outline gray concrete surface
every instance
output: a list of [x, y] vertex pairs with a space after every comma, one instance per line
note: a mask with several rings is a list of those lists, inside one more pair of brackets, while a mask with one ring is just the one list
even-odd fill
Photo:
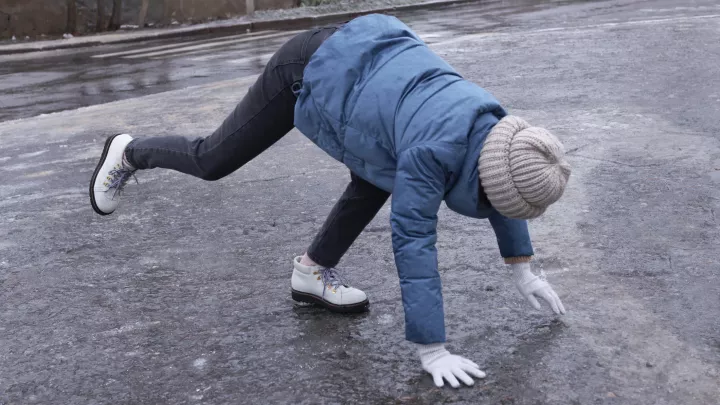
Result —
[[[477, 361], [489, 376], [472, 388], [438, 390], [421, 370], [411, 346], [404, 342], [398, 283], [392, 260], [387, 210], [383, 210], [341, 263], [347, 275], [371, 297], [371, 312], [357, 316], [341, 316], [293, 303], [289, 296], [290, 259], [305, 248], [349, 178], [344, 170], [295, 131], [251, 164], [220, 182], [210, 183], [162, 170], [139, 173], [139, 185], [130, 187], [117, 214], [101, 219], [90, 208], [85, 190], [105, 136], [122, 130], [138, 135], [205, 135], [214, 129], [243, 93], [252, 78], [236, 78], [0, 124], [0, 404], [442, 404], [717, 404], [720, 397], [720, 290], [718, 249], [720, 200], [720, 51], [720, 10], [714, 1], [635, 1], [617, 0], [539, 8], [519, 6], [504, 28], [437, 39], [432, 47], [470, 79], [492, 91], [512, 112], [553, 130], [565, 143], [575, 172], [565, 198], [530, 226], [538, 254], [536, 266], [545, 270], [570, 312], [562, 319], [531, 310], [512, 286], [488, 224], [441, 211], [438, 243], [451, 349]], [[414, 22], [422, 34], [434, 25]], [[483, 21], [480, 10], [465, 19]], [[42, 61], [24, 60], [29, 70]]]

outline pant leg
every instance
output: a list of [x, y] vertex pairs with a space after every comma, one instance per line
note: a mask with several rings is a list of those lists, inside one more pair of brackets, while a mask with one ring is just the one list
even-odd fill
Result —
[[320, 231], [316, 236], [307, 252], [308, 256], [315, 262], [324, 267], [335, 267], [356, 239], [376, 215], [388, 199], [391, 194], [351, 173], [351, 181], [338, 202], [334, 206]]
[[131, 142], [126, 149], [125, 154], [127, 161], [138, 169], [165, 168], [175, 170], [207, 180], [217, 180], [235, 171], [274, 144], [294, 127], [294, 109], [296, 98], [295, 93], [301, 85], [305, 66], [322, 42], [336, 31], [334, 26], [303, 32], [293, 38], [280, 48], [270, 60], [263, 72], [234, 110], [214, 133], [206, 138], [189, 139], [181, 136], [166, 136], [139, 138]]

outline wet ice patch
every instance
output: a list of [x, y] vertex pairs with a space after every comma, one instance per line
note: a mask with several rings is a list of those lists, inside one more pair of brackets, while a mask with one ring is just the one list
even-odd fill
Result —
[[142, 329], [159, 324], [159, 321], [155, 321], [151, 322], [136, 322], [131, 324], [127, 324], [120, 327], [101, 332], [100, 335], [105, 336], [114, 336], [123, 334], [137, 330]]
[[0, 90], [7, 90], [23, 86], [36, 85], [64, 78], [71, 74], [64, 72], [51, 72], [46, 71], [44, 72], [25, 72], [0, 75]]
[[117, 222], [128, 223], [140, 223], [139, 219], [138, 221], [138, 216], [134, 214], [120, 214], [116, 216], [116, 220]]
[[16, 247], [17, 245], [18, 244], [10, 241], [4, 241], [0, 240], [0, 250], [2, 250]]
[[378, 323], [384, 325], [388, 325], [393, 323], [394, 319], [394, 318], [392, 315], [388, 314], [384, 314], [378, 317]]
[[22, 159], [36, 157], [48, 152], [48, 150], [42, 150], [38, 151], [32, 152], [18, 155], [18, 158]]
[[14, 164], [16, 165], [12, 165], [4, 166], [0, 167], [3, 171], [19, 171], [28, 170], [33, 168], [33, 165], [29, 164]]
[[204, 369], [206, 365], [207, 361], [205, 358], [198, 358], [193, 362], [193, 366], [196, 368], [200, 369]]
[[22, 177], [27, 178], [33, 178], [44, 177], [52, 174], [56, 172], [52, 170], [45, 170], [47, 171], [43, 171], [27, 174], [22, 176]]

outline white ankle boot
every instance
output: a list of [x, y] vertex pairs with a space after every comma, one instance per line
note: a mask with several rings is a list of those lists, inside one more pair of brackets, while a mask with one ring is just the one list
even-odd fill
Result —
[[334, 312], [361, 312], [366, 310], [369, 304], [369, 300], [364, 292], [358, 289], [345, 285], [340, 278], [338, 272], [334, 269], [328, 269], [317, 266], [305, 266], [300, 263], [300, 257], [295, 257], [294, 262], [294, 268], [291, 280], [292, 298], [296, 301], [318, 304]]
[[90, 198], [93, 209], [100, 215], [107, 215], [112, 213], [117, 208], [119, 201], [120, 193], [128, 180], [132, 177], [135, 169], [126, 167], [123, 163], [123, 157], [125, 149], [128, 144], [133, 139], [130, 135], [124, 134], [119, 134], [109, 137], [106, 141], [101, 157], [90, 181]]

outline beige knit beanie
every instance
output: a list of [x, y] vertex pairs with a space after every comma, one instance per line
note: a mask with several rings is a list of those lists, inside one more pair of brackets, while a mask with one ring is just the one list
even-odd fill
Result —
[[565, 160], [563, 144], [545, 129], [531, 126], [521, 118], [513, 116], [505, 116], [489, 133], [480, 154], [478, 170], [481, 184], [492, 206], [500, 213], [508, 218], [525, 219], [535, 218], [544, 213], [548, 206], [557, 201], [563, 193], [571, 172], [570, 164]]

